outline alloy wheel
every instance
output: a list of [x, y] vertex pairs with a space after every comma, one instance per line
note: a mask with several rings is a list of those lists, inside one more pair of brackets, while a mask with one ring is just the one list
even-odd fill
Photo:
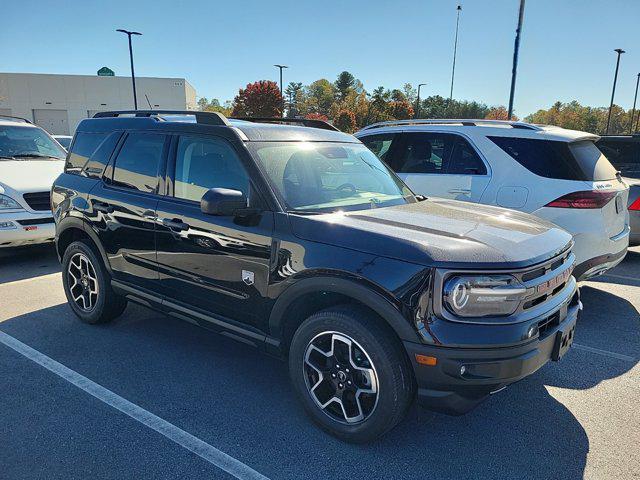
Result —
[[376, 370], [367, 352], [353, 339], [343, 333], [330, 331], [318, 334], [309, 342], [305, 351], [303, 366], [303, 372], [308, 393], [316, 404], [323, 412], [336, 421], [351, 425], [363, 422], [372, 414], [376, 407], [378, 399], [378, 378]]
[[68, 265], [67, 274], [69, 289], [72, 298], [76, 305], [82, 310], [86, 312], [92, 311], [96, 304], [99, 289], [97, 277], [95, 269], [88, 257], [82, 253], [76, 253], [71, 258]]

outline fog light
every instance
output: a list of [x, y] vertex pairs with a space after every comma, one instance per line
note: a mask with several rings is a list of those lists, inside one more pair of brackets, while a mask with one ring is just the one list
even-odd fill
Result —
[[9, 229], [16, 229], [15, 223], [8, 221], [5, 222], [0, 222], [0, 229], [6, 230]]
[[527, 338], [532, 338], [538, 334], [539, 330], [539, 329], [537, 324], [533, 324], [535, 325], [530, 326], [527, 332]]
[[460, 374], [461, 376], [465, 374], [466, 370], [466, 365], [465, 367], [464, 365], [460, 367]]

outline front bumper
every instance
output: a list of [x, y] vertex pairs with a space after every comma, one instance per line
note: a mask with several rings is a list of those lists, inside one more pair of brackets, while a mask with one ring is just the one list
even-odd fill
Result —
[[14, 247], [44, 243], [53, 241], [55, 236], [55, 224], [51, 212], [46, 212], [34, 213], [25, 210], [17, 212], [3, 213], [0, 214], [0, 248]]
[[[405, 341], [404, 344], [412, 363], [418, 387], [418, 402], [429, 409], [451, 414], [462, 414], [472, 409], [490, 394], [503, 388], [532, 374], [551, 360], [558, 360], [570, 346], [573, 340], [573, 332], [582, 307], [577, 292], [571, 301], [553, 314], [558, 317], [547, 324], [537, 339], [524, 345], [510, 347], [484, 348], [459, 348], [432, 346]], [[437, 361], [436, 365], [430, 366], [419, 364], [416, 359], [416, 355], [435, 357]]]

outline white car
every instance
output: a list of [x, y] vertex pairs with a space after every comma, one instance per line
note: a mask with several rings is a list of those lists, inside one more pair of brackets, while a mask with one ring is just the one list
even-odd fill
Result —
[[24, 119], [12, 117], [0, 116], [0, 248], [28, 245], [53, 241], [55, 236], [55, 227], [50, 205], [50, 194], [53, 182], [63, 171], [66, 152], [46, 131]]
[[626, 207], [629, 189], [615, 169], [594, 143], [599, 137], [590, 133], [518, 122], [479, 120], [409, 120], [377, 123], [364, 128], [354, 135], [394, 169], [403, 180], [418, 194], [461, 200], [499, 206], [531, 213], [559, 225], [572, 234], [575, 242], [574, 252], [576, 257], [575, 277], [583, 280], [605, 272], [623, 260], [629, 244], [629, 215]]

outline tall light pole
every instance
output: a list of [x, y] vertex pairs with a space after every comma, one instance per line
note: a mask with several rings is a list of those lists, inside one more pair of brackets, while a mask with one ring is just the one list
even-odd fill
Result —
[[451, 80], [450, 97], [450, 102], [452, 99], [454, 80], [455, 70], [457, 50], [459, 23], [460, 13], [462, 9], [461, 5], [458, 5], [456, 11], [457, 9], [457, 14], [456, 27], [454, 45], [453, 59], [452, 72]]
[[518, 19], [518, 25], [516, 31], [516, 35], [514, 43], [514, 50], [511, 81], [509, 102], [508, 107], [508, 119], [512, 119], [516, 79], [518, 59], [520, 42], [520, 38], [522, 27], [525, 4], [525, 0], [520, 0], [519, 14]]
[[417, 96], [416, 110], [414, 114], [414, 118], [419, 118], [420, 110], [420, 91], [421, 87], [426, 85], [426, 83], [420, 83], [419, 85], [418, 83]]
[[633, 106], [631, 116], [630, 125], [630, 129], [629, 134], [633, 134], [634, 119], [635, 115], [636, 102], [638, 94], [638, 89], [640, 82], [640, 73], [637, 73], [637, 78], [635, 92]]
[[621, 54], [625, 53], [625, 51], [619, 48], [614, 50], [617, 54], [616, 69], [615, 67], [614, 80], [612, 90], [611, 100], [608, 115], [606, 129], [605, 134], [609, 133], [610, 122], [615, 93], [616, 86], [620, 60]]
[[283, 69], [289, 68], [289, 67], [285, 65], [275, 64], [276, 65], [273, 65], [279, 69], [280, 81], [280, 91], [283, 103], [282, 107], [282, 116], [284, 119], [284, 106], [283, 87]]
[[126, 34], [128, 37], [128, 42], [130, 58], [132, 83], [133, 89], [134, 106], [134, 110], [138, 110], [137, 103], [137, 98], [135, 82], [135, 77], [133, 56], [132, 49], [132, 42], [131, 38], [133, 34], [139, 36], [143, 34], [135, 31], [129, 31], [122, 29], [117, 29], [116, 31]]

